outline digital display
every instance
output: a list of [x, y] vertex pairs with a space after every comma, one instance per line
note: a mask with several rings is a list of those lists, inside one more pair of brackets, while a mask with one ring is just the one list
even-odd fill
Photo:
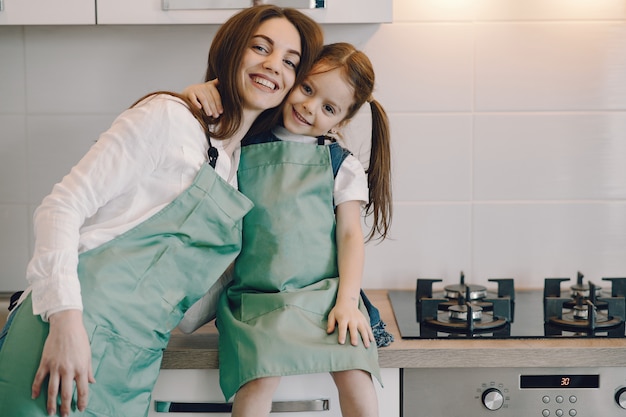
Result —
[[599, 388], [599, 375], [570, 375], [565, 374], [561, 375], [520, 375], [520, 389], [549, 388]]

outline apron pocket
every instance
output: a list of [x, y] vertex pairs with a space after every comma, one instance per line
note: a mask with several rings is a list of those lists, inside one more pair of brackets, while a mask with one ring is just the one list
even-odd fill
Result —
[[271, 293], [245, 293], [241, 294], [241, 321], [248, 322], [259, 318], [277, 310], [282, 310], [286, 308], [296, 308], [306, 315], [321, 328], [326, 329], [326, 321], [331, 308], [335, 303], [337, 292], [338, 278], [328, 278], [315, 283], [297, 291], [287, 291]]
[[162, 355], [162, 350], [144, 348], [136, 345], [127, 339], [120, 336], [105, 327], [97, 326], [94, 331], [91, 342], [92, 356], [92, 365], [94, 370], [95, 384], [90, 385], [89, 401], [87, 409], [99, 416], [117, 417], [122, 416], [145, 416], [149, 407], [151, 392], [159, 374]]

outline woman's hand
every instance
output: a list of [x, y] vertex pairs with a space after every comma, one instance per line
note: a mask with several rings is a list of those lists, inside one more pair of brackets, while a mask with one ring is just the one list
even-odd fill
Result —
[[350, 334], [350, 342], [353, 346], [357, 346], [360, 336], [365, 347], [369, 347], [370, 343], [375, 340], [369, 321], [358, 308], [358, 299], [356, 300], [338, 300], [329, 314], [328, 319], [327, 333], [329, 334], [338, 329], [338, 342], [343, 345], [346, 341], [348, 331]]
[[182, 93], [185, 96], [195, 104], [199, 109], [202, 108], [207, 116], [217, 118], [223, 113], [223, 109], [220, 95], [217, 86], [219, 80], [215, 79], [204, 83], [191, 85], [185, 88]]
[[36, 373], [32, 387], [32, 398], [37, 398], [40, 394], [42, 384], [47, 376], [49, 377], [47, 397], [47, 412], [51, 415], [56, 414], [57, 396], [61, 396], [60, 412], [62, 417], [70, 414], [74, 380], [78, 391], [77, 406], [80, 411], [84, 411], [88, 402], [88, 384], [95, 382], [92, 369], [90, 344], [82, 320], [82, 310], [66, 310], [51, 315], [49, 319], [50, 330], [44, 346], [39, 368]]

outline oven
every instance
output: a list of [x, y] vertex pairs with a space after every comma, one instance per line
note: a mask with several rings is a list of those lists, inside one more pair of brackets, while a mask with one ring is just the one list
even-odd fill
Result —
[[403, 417], [482, 417], [486, 416], [499, 417], [613, 417], [626, 416], [626, 368], [580, 368], [470, 368], [404, 369], [403, 374]]
[[[444, 283], [442, 279], [418, 279], [415, 290], [389, 290], [390, 301], [402, 339], [432, 339], [463, 340], [483, 338], [524, 340], [559, 338], [571, 340], [573, 347], [580, 338], [626, 338], [625, 324], [626, 310], [626, 278], [602, 278], [597, 284], [588, 280], [579, 272], [573, 281], [569, 278], [546, 278], [543, 290], [518, 290], [512, 278], [489, 279], [487, 287], [466, 282], [463, 272], [457, 282]], [[476, 417], [480, 416], [517, 417], [583, 417], [626, 416], [626, 367], [589, 367], [572, 357], [572, 367], [510, 368], [485, 367], [415, 368], [402, 370], [402, 417]]]

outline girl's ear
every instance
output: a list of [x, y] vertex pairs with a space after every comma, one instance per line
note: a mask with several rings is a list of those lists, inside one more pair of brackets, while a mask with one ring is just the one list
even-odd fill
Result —
[[334, 136], [337, 135], [341, 136], [341, 131], [349, 122], [349, 120], [343, 120], [343, 121], [339, 123], [330, 129], [329, 133]]

